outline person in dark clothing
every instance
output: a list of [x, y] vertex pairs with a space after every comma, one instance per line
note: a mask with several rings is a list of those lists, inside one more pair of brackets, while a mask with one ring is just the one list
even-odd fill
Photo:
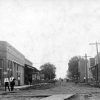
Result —
[[15, 83], [15, 79], [13, 79], [10, 83], [11, 91], [15, 90], [14, 89]]
[[7, 86], [9, 91], [10, 91], [9, 84], [8, 82], [5, 82], [5, 90], [6, 92], [6, 88]]

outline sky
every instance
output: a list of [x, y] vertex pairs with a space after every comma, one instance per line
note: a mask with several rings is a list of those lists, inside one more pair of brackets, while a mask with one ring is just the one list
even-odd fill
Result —
[[39, 68], [43, 64], [49, 62], [55, 65], [56, 69], [57, 78], [65, 78], [68, 67], [68, 62], [71, 57], [79, 55], [84, 56], [86, 52], [88, 54], [87, 55], [92, 57], [96, 55], [96, 50], [95, 45], [89, 45], [89, 43], [91, 43], [100, 42], [100, 0], [0, 0], [0, 40], [2, 41], [6, 41], [9, 43], [22, 53], [28, 59], [32, 62], [34, 67]]

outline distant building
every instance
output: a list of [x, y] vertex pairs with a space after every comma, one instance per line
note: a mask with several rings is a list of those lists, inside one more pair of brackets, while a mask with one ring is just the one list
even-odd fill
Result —
[[95, 58], [91, 58], [89, 59], [90, 63], [90, 67], [94, 66], [96, 63], [96, 62]]
[[92, 62], [90, 69], [92, 73], [93, 71], [93, 75], [92, 75], [94, 79], [94, 80], [99, 81], [100, 81], [100, 52], [97, 57], [97, 55], [93, 58], [92, 59], [91, 63]]
[[34, 67], [33, 67], [31, 62], [27, 59], [25, 57], [25, 61], [24, 74], [24, 82], [26, 85], [31, 84], [34, 82], [32, 81], [36, 79], [37, 78], [32, 76], [36, 76], [39, 72], [39, 70], [38, 70]]
[[91, 71], [91, 69], [94, 65], [95, 66], [96, 63], [95, 58], [90, 58], [89, 61], [89, 78], [93, 78]]
[[78, 65], [78, 70], [80, 74], [80, 82], [84, 82], [84, 78], [86, 78], [86, 70], [85, 65], [86, 67], [86, 61], [84, 59], [80, 59]]
[[93, 58], [95, 58], [95, 65], [99, 63], [100, 63], [100, 53], [99, 51], [98, 56], [97, 55]]
[[[78, 69], [80, 74], [80, 82], [84, 82], [84, 79], [87, 79], [88, 83], [93, 77], [91, 70], [94, 70], [96, 68], [94, 67], [96, 62], [95, 58], [90, 58], [89, 60], [86, 61], [85, 59], [81, 59], [79, 60]], [[94, 67], [94, 68], [93, 67]]]
[[88, 81], [91, 81], [92, 77], [93, 78], [92, 74], [91, 69], [95, 64], [95, 58], [90, 58], [87, 64], [88, 68]]

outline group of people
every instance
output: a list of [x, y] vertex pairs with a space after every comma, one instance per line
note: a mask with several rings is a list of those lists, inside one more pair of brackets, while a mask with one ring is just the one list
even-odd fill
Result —
[[9, 77], [11, 78], [5, 78], [4, 80], [5, 88], [5, 92], [7, 89], [7, 87], [9, 91], [13, 91], [14, 90], [15, 82], [15, 78], [13, 77]]

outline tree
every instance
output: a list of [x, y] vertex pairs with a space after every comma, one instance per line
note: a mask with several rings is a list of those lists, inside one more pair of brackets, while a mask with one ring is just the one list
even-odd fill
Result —
[[80, 57], [75, 56], [73, 57], [69, 60], [68, 67], [68, 77], [73, 80], [76, 79], [80, 78], [79, 77], [78, 64], [78, 60], [79, 62]]
[[47, 63], [43, 64], [45, 65], [40, 66], [40, 68], [43, 75], [44, 73], [44, 79], [50, 79], [48, 80], [53, 79], [54, 79], [56, 75], [55, 73], [56, 69], [56, 68], [53, 64]]

